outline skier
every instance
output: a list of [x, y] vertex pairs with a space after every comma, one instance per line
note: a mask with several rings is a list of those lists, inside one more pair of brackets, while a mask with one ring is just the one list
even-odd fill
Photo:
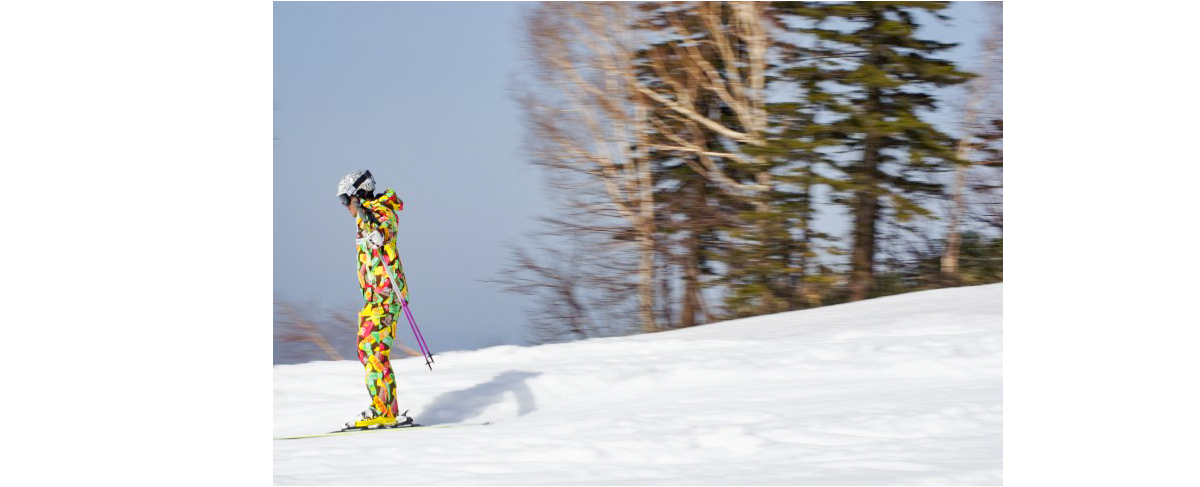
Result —
[[[342, 178], [337, 189], [339, 201], [355, 219], [357, 227], [357, 256], [358, 276], [365, 303], [358, 317], [358, 332], [357, 339], [358, 357], [366, 370], [366, 385], [371, 398], [371, 405], [354, 420], [346, 423], [346, 429], [390, 427], [412, 422], [411, 418], [399, 418], [395, 380], [389, 357], [395, 334], [395, 326], [408, 292], [401, 264], [396, 251], [397, 213], [403, 209], [403, 203], [390, 188], [378, 196], [375, 192], [375, 181], [369, 171], [354, 171]], [[395, 276], [395, 287], [388, 276]]]

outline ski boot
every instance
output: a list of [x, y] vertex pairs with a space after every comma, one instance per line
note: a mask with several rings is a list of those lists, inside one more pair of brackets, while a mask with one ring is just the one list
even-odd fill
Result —
[[361, 413], [359, 418], [355, 420], [347, 422], [343, 431], [368, 429], [391, 428], [406, 426], [413, 423], [413, 419], [407, 416], [407, 410], [398, 418], [387, 415], [378, 414], [371, 407]]

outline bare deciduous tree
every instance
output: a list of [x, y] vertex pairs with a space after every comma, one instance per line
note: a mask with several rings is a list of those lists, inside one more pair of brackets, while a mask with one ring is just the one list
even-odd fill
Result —
[[[570, 198], [573, 210], [616, 216], [628, 227], [626, 242], [638, 253], [637, 278], [638, 316], [642, 331], [660, 330], [663, 292], [655, 293], [656, 258], [665, 247], [657, 238], [653, 155], [674, 154], [723, 190], [760, 205], [759, 194], [769, 189], [770, 175], [763, 163], [740, 148], [766, 145], [767, 117], [765, 95], [768, 40], [762, 4], [750, 2], [714, 3], [697, 2], [668, 4], [656, 15], [641, 14], [633, 4], [618, 2], [575, 3], [565, 2], [538, 5], [527, 20], [528, 35], [538, 86], [521, 96], [532, 131], [535, 162], [553, 171], [573, 173], [604, 189], [597, 199]], [[535, 273], [539, 268], [517, 255], [518, 264]], [[728, 175], [729, 163], [743, 168], [739, 177]]]
[[[959, 254], [961, 242], [961, 226], [968, 213], [967, 191], [974, 185], [968, 185], [968, 176], [972, 168], [972, 154], [980, 144], [979, 140], [988, 132], [988, 127], [981, 121], [984, 101], [996, 88], [1001, 60], [999, 51], [1002, 43], [1002, 6], [997, 2], [993, 2], [995, 10], [990, 15], [990, 29], [983, 42], [982, 56], [983, 64], [980, 74], [968, 84], [968, 97], [964, 111], [962, 125], [963, 133], [957, 144], [955, 157], [959, 162], [956, 166], [951, 193], [952, 203], [947, 230], [946, 244], [940, 261], [942, 277], [950, 282], [959, 282]], [[987, 205], [984, 209], [987, 214], [997, 206]], [[983, 198], [991, 199], [993, 193], [987, 190]]]
[[342, 360], [342, 357], [312, 322], [306, 319], [297, 311], [295, 306], [276, 296], [274, 302], [275, 306], [282, 312], [287, 320], [276, 320], [276, 329], [283, 325], [284, 330], [280, 341], [288, 342], [303, 341], [309, 341], [319, 348], [329, 360]]
[[595, 337], [623, 335], [640, 329], [640, 324], [629, 318], [634, 315], [628, 307], [634, 295], [627, 278], [636, 266], [636, 262], [627, 262], [628, 253], [615, 248], [612, 239], [604, 239], [593, 233], [571, 231], [555, 225], [554, 232], [538, 236], [554, 241], [540, 246], [536, 257], [524, 249], [514, 249], [511, 256], [512, 261], [495, 282], [504, 286], [505, 291], [534, 296], [538, 301], [538, 307], [530, 311], [532, 339], [536, 343], [550, 343]]
[[[284, 347], [276, 350], [276, 361], [290, 363], [294, 361], [356, 359], [353, 355], [347, 357], [338, 351], [339, 347], [344, 351], [352, 350], [358, 328], [356, 313], [346, 311], [344, 306], [338, 307], [342, 311], [315, 312], [311, 304], [299, 306], [276, 295], [274, 301], [276, 315], [274, 319], [275, 341]], [[422, 354], [404, 345], [397, 336], [393, 342], [391, 351], [393, 358], [399, 352], [412, 356], [422, 356]], [[312, 346], [287, 346], [287, 344], [308, 344]]]
[[654, 287], [655, 228], [654, 183], [651, 173], [652, 163], [648, 156], [650, 130], [649, 121], [650, 101], [630, 82], [636, 78], [634, 57], [638, 40], [631, 17], [634, 12], [630, 5], [621, 3], [562, 3], [543, 3], [531, 13], [527, 23], [532, 58], [535, 64], [538, 89], [528, 91], [521, 97], [533, 135], [532, 146], [536, 163], [555, 171], [570, 173], [590, 179], [603, 188], [602, 198], [594, 199], [577, 197], [569, 199], [575, 210], [616, 215], [628, 226], [632, 243], [639, 257], [637, 272], [638, 316], [643, 332], [656, 331]]
[[968, 179], [972, 204], [979, 210], [971, 215], [975, 221], [1002, 232], [1003, 228], [1003, 125], [1002, 118], [996, 118], [991, 121], [982, 135], [982, 147], [979, 149], [983, 157], [976, 166], [984, 170], [974, 171]]
[[[632, 77], [627, 81], [655, 104], [650, 120], [656, 132], [654, 149], [680, 154], [691, 168], [729, 193], [756, 201], [758, 194], [769, 189], [770, 175], [759, 158], [748, 155], [738, 148], [745, 146], [766, 146], [768, 122], [765, 94], [767, 57], [770, 40], [766, 32], [765, 4], [758, 2], [689, 2], [666, 4], [659, 16], [642, 19], [640, 25], [645, 31], [655, 30], [670, 40], [655, 45], [648, 50], [647, 62], [658, 83], [654, 86]], [[750, 169], [753, 175], [748, 181], [730, 178], [721, 162], [731, 162]], [[706, 99], [717, 98], [723, 108], [734, 115], [730, 118], [722, 117]], [[699, 22], [686, 22], [682, 15], [683, 10]], [[714, 144], [726, 150], [714, 150]]]

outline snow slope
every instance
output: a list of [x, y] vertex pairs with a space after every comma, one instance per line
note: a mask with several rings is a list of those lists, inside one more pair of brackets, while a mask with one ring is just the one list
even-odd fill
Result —
[[[406, 430], [273, 442], [275, 484], [508, 485], [578, 484], [625, 485], [803, 485], [958, 484], [995, 485], [1002, 484], [1002, 284], [904, 294], [849, 304], [750, 318], [661, 333], [529, 347], [502, 346], [477, 351], [439, 354], [433, 372], [415, 357], [392, 362], [398, 373], [400, 405], [423, 424], [494, 422], [490, 425]], [[274, 434], [279, 437], [335, 430], [368, 404], [361, 367], [355, 360], [274, 366]]]

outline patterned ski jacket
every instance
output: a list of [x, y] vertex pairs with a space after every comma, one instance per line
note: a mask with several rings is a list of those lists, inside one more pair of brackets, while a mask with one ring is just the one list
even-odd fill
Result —
[[[403, 209], [403, 203], [391, 188], [373, 200], [362, 201], [362, 207], [374, 218], [365, 218], [361, 211], [356, 218], [358, 232], [356, 241], [358, 249], [357, 254], [358, 276], [365, 303], [385, 306], [389, 312], [399, 313], [401, 303], [395, 300], [389, 270], [396, 280], [396, 286], [403, 298], [407, 300], [408, 292], [402, 266], [398, 257], [396, 245], [397, 225], [397, 213]], [[370, 249], [363, 237], [376, 230], [382, 235], [384, 243], [380, 248]]]

